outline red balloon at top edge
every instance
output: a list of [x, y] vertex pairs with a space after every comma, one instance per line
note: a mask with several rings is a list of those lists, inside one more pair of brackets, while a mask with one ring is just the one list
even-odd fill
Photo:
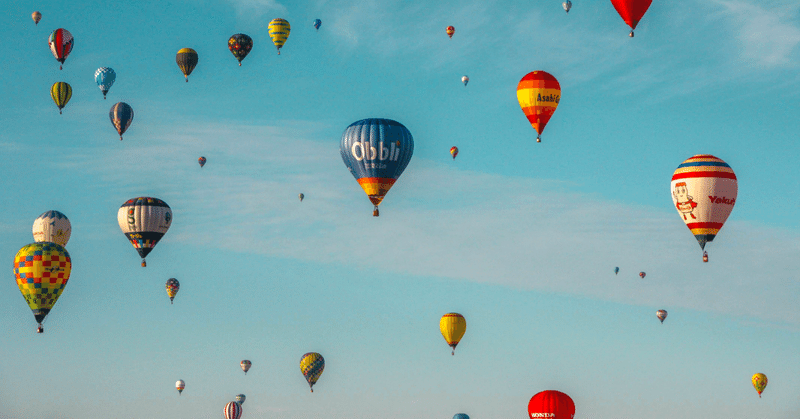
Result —
[[634, 30], [639, 22], [650, 6], [653, 0], [611, 0], [612, 3], [616, 10], [625, 22], [627, 24]]
[[567, 394], [554, 390], [547, 390], [535, 394], [530, 400], [528, 407], [529, 418], [534, 419], [540, 418], [557, 419], [574, 419], [575, 407], [573, 400]]

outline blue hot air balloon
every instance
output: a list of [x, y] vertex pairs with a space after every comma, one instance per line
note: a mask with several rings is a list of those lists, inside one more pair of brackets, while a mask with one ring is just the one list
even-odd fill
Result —
[[115, 71], [111, 68], [105, 67], [101, 67], [96, 70], [95, 75], [95, 80], [103, 94], [105, 100], [107, 93], [114, 82], [116, 77]]
[[467, 414], [463, 413], [458, 413], [454, 415], [453, 419], [469, 419], [469, 417]]
[[414, 147], [413, 139], [407, 128], [397, 121], [386, 119], [372, 118], [358, 121], [348, 126], [343, 134], [340, 147], [340, 152], [345, 164], [369, 197], [374, 206], [373, 216], [379, 216], [378, 206], [382, 201], [387, 193], [406, 168], [412, 156]]
[[319, 19], [315, 19], [313, 23], [314, 28], [318, 31], [322, 23], [323, 22]]
[[615, 274], [618, 274], [619, 270], [619, 267], [615, 267], [615, 271], [614, 269]]

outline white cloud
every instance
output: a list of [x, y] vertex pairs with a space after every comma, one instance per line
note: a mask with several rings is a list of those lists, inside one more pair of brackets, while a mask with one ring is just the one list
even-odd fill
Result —
[[288, 9], [276, 0], [228, 0], [234, 7], [239, 17], [255, 20], [260, 18], [269, 12], [276, 12], [285, 13]]
[[782, 7], [778, 5], [763, 7], [763, 3], [752, 4], [742, 1], [717, 0], [716, 3], [722, 6], [725, 14], [729, 17], [736, 28], [737, 37], [741, 43], [741, 57], [754, 67], [760, 68], [781, 67], [796, 67], [797, 47], [800, 42], [800, 31], [796, 18], [800, 5], [795, 3]]

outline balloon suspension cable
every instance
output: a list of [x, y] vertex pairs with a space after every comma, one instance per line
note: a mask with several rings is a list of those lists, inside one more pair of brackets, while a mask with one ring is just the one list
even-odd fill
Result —
[[375, 207], [374, 205], [373, 215], [374, 217], [378, 217], [379, 215], [379, 210], [377, 204]]
[[142, 267], [146, 267], [147, 265], [146, 266], [146, 261], [143, 257], [141, 265]]

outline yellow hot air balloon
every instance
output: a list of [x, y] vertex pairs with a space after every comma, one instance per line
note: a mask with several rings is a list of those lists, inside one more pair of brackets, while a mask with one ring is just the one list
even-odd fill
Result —
[[278, 55], [280, 55], [280, 50], [283, 46], [287, 39], [290, 33], [290, 26], [289, 22], [284, 19], [276, 18], [271, 21], [268, 26], [269, 35], [271, 38], [278, 51]]
[[63, 246], [50, 242], [37, 242], [22, 247], [16, 255], [14, 261], [14, 272], [18, 287], [33, 313], [38, 324], [37, 333], [43, 333], [42, 323], [55, 304], [65, 288], [71, 272], [71, 260], [69, 254]]
[[453, 349], [451, 354], [454, 355], [454, 350], [464, 335], [466, 330], [466, 322], [463, 316], [457, 313], [448, 313], [443, 315], [440, 321], [440, 330], [444, 338], [448, 344]]
[[764, 390], [767, 385], [768, 381], [766, 375], [762, 373], [757, 373], [752, 376], [752, 383], [758, 394], [761, 399], [761, 394]]
[[52, 85], [50, 93], [51, 93], [51, 97], [58, 108], [61, 115], [62, 110], [71, 98], [72, 94], [72, 88], [68, 83], [64, 82], [57, 82]]

